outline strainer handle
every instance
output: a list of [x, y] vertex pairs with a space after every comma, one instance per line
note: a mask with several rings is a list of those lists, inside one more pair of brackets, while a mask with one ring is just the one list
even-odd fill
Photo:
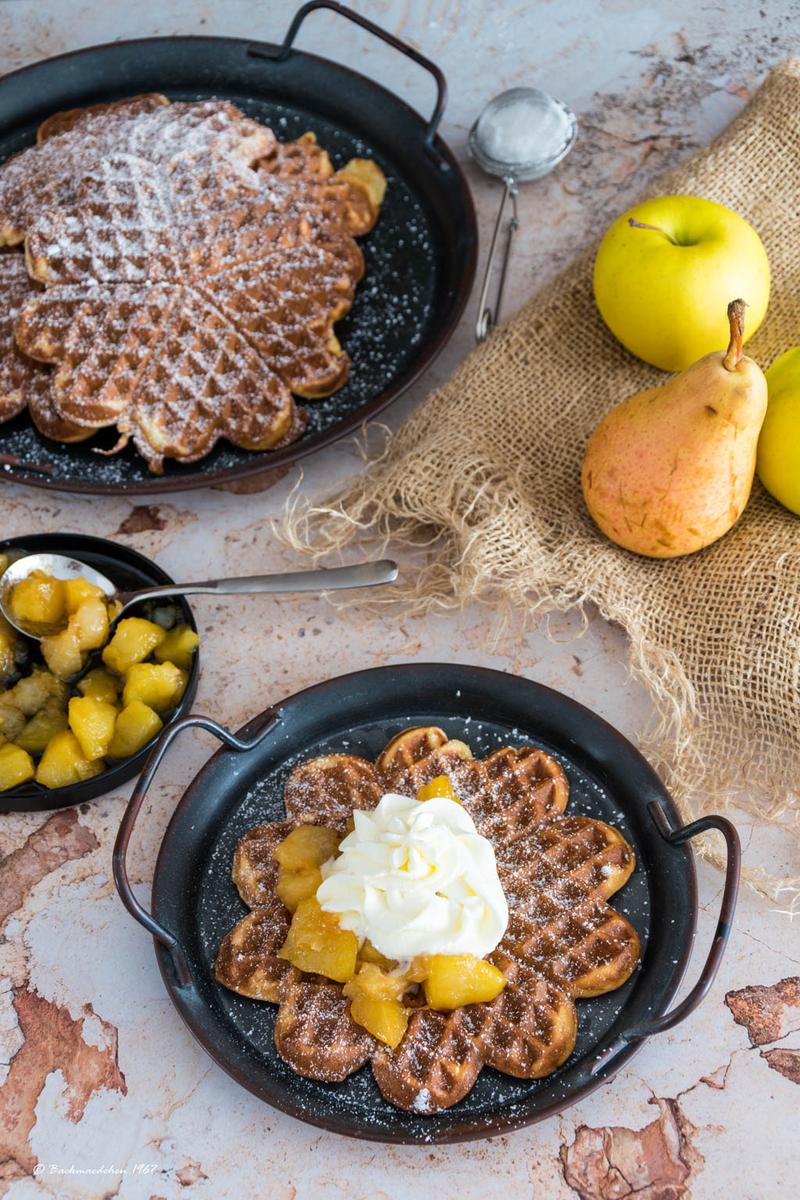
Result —
[[680, 845], [694, 837], [711, 830], [719, 830], [725, 839], [727, 856], [725, 878], [718, 922], [711, 946], [697, 982], [681, 1002], [669, 1011], [639, 1027], [625, 1032], [596, 1059], [591, 1071], [592, 1076], [597, 1074], [607, 1062], [630, 1044], [670, 1029], [682, 1021], [696, 1009], [706, 996], [716, 976], [731, 930], [736, 905], [741, 866], [741, 849], [739, 836], [733, 824], [726, 818], [719, 815], [709, 815], [676, 829], [672, 828], [662, 807], [657, 801], [648, 803], [648, 810], [662, 837], [672, 846]]
[[[513, 176], [509, 175], [504, 180], [504, 188], [487, 258], [478, 305], [478, 314], [475, 331], [476, 341], [480, 344], [491, 334], [499, 320], [514, 236], [519, 228], [519, 222], [517, 200], [517, 185]], [[489, 292], [493, 274], [503, 216], [509, 199], [511, 203], [511, 216], [507, 226], [505, 246], [495, 298], [493, 306], [488, 303]]]
[[170, 745], [180, 733], [193, 727], [207, 730], [230, 748], [239, 751], [248, 751], [258, 746], [271, 731], [279, 719], [278, 710], [270, 709], [264, 715], [265, 723], [251, 739], [241, 739], [213, 720], [200, 715], [190, 714], [168, 725], [156, 742], [138, 779], [122, 818], [115, 842], [112, 861], [113, 878], [119, 895], [128, 912], [169, 952], [179, 986], [191, 985], [191, 973], [185, 953], [177, 938], [154, 918], [139, 902], [133, 892], [127, 872], [127, 852], [135, 823], [160, 765]]
[[415, 62], [433, 76], [436, 87], [436, 100], [434, 110], [425, 127], [424, 143], [429, 152], [433, 153], [442, 169], [449, 169], [447, 161], [435, 152], [434, 139], [443, 115], [447, 97], [446, 79], [438, 66], [412, 46], [404, 42], [366, 17], [334, 0], [309, 0], [298, 9], [280, 46], [273, 49], [258, 45], [251, 46], [247, 52], [252, 56], [280, 62], [287, 58], [302, 24], [309, 14], [318, 9], [329, 9], [369, 32]]

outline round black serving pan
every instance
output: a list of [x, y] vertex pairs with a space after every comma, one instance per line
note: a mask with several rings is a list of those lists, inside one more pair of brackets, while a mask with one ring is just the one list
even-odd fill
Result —
[[[189, 465], [167, 462], [163, 476], [153, 476], [132, 448], [105, 458], [92, 449], [112, 447], [115, 431], [106, 431], [84, 444], [62, 445], [39, 436], [25, 413], [0, 426], [0, 463], [7, 478], [46, 488], [89, 493], [142, 493], [176, 491], [254, 476], [292, 462], [353, 431], [399, 396], [428, 366], [451, 335], [469, 295], [475, 270], [478, 233], [469, 188], [453, 154], [436, 134], [447, 92], [444, 77], [434, 64], [358, 14], [326, 0], [314, 0], [299, 11], [282, 47], [232, 38], [174, 37], [118, 42], [84, 49], [37, 63], [0, 79], [0, 161], [33, 141], [40, 121], [56, 111], [156, 90], [176, 99], [216, 97], [231, 100], [286, 140], [313, 129], [338, 167], [353, 156], [373, 157], [386, 173], [389, 190], [376, 227], [361, 243], [367, 268], [350, 314], [337, 325], [337, 334], [352, 360], [350, 379], [332, 398], [305, 404], [310, 423], [300, 441], [269, 453], [251, 453], [222, 442], [201, 462]], [[414, 59], [434, 76], [437, 100], [431, 119], [424, 119], [383, 86], [334, 62], [291, 48], [303, 17], [317, 7], [330, 8]]]
[[[12, 549], [38, 553], [58, 553], [71, 556], [101, 572], [121, 590], [131, 590], [174, 582], [171, 577], [152, 561], [134, 550], [106, 539], [64, 532], [39, 534], [0, 540], [0, 553]], [[49, 811], [88, 801], [119, 787], [141, 771], [156, 739], [152, 740], [135, 755], [80, 783], [66, 788], [48, 789], [33, 781], [0, 793], [0, 812], [20, 812]], [[199, 675], [199, 648], [194, 654], [187, 687], [181, 702], [164, 724], [168, 725], [188, 713], [196, 693]], [[196, 624], [190, 607], [184, 598], [174, 597], [169, 602], [181, 608], [182, 619], [196, 631]], [[32, 656], [38, 659], [39, 653], [31, 639]]]
[[[184, 793], [165, 833], [154, 873], [151, 916], [136, 902], [126, 875], [125, 857], [134, 821], [163, 754], [180, 724], [163, 735], [134, 793], [120, 829], [114, 855], [115, 882], [129, 911], [154, 935], [158, 962], [167, 990], [185, 1022], [209, 1054], [242, 1085], [277, 1108], [330, 1131], [381, 1142], [424, 1143], [470, 1140], [512, 1130], [556, 1113], [607, 1080], [630, 1058], [644, 1037], [674, 1025], [696, 1006], [710, 985], [724, 946], [735, 901], [739, 865], [738, 840], [730, 822], [714, 816], [680, 829], [680, 816], [656, 774], [633, 746], [604, 721], [570, 699], [533, 682], [491, 670], [449, 663], [379, 668], [341, 677], [298, 693], [250, 722], [236, 737], [204, 718], [188, 718], [181, 725], [208, 728], [228, 744], [207, 763]], [[517, 1080], [485, 1068], [469, 1095], [450, 1110], [430, 1117], [400, 1112], [381, 1099], [368, 1066], [340, 1085], [328, 1085], [301, 1079], [277, 1056], [273, 1041], [274, 1006], [238, 996], [215, 984], [212, 965], [221, 940], [245, 912], [231, 879], [232, 854], [239, 837], [258, 823], [282, 818], [282, 786], [293, 765], [321, 753], [346, 751], [374, 758], [392, 736], [407, 725], [440, 724], [451, 736], [467, 740], [478, 757], [500, 746], [533, 743], [547, 749], [564, 765], [571, 786], [567, 812], [590, 815], [614, 824], [636, 848], [637, 870], [612, 903], [635, 924], [643, 945], [643, 964], [626, 985], [607, 996], [578, 1002], [579, 1032], [574, 1054], [553, 1076], [537, 1081]], [[708, 828], [720, 828], [728, 842], [729, 862], [720, 925], [699, 981], [678, 1008], [667, 1011], [683, 974], [692, 944], [697, 910], [695, 871], [686, 839]]]

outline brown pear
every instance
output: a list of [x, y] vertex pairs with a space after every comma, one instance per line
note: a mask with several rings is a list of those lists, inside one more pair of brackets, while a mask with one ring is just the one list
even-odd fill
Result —
[[583, 493], [590, 514], [603, 533], [620, 546], [648, 557], [667, 558], [690, 554], [720, 539], [737, 521], [749, 498], [754, 475], [758, 437], [767, 409], [767, 384], [761, 369], [742, 350], [745, 303], [737, 299], [729, 304], [730, 342], [727, 351], [710, 353], [660, 386], [639, 393], [621, 402], [600, 421], [588, 444], [582, 470]]

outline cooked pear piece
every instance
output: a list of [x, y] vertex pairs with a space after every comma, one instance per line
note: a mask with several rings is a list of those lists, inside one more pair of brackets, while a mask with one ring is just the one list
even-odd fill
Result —
[[589, 441], [582, 469], [583, 493], [589, 513], [606, 537], [630, 551], [660, 559], [692, 554], [722, 537], [738, 520], [749, 498], [755, 469], [758, 437], [767, 410], [767, 384], [759, 366], [742, 352], [745, 302], [736, 299], [729, 304], [730, 343], [726, 353], [711, 353], [665, 383], [627, 398], [603, 418]]

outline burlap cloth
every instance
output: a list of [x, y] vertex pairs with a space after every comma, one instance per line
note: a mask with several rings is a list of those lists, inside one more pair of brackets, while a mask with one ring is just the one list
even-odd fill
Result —
[[[413, 579], [415, 597], [428, 605], [503, 598], [529, 613], [595, 604], [604, 617], [622, 625], [630, 637], [632, 671], [650, 690], [658, 720], [646, 737], [646, 747], [689, 818], [731, 800], [756, 815], [756, 839], [764, 822], [778, 823], [800, 835], [800, 519], [783, 509], [756, 482], [749, 505], [734, 531], [694, 557], [655, 562], [624, 552], [601, 537], [586, 513], [580, 489], [580, 464], [588, 437], [601, 415], [621, 399], [666, 377], [634, 358], [616, 342], [598, 317], [591, 292], [593, 250], [580, 258], [469, 357], [448, 384], [424, 402], [366, 471], [331, 501], [294, 508], [287, 525], [291, 542], [321, 556], [354, 540], [430, 547]], [[653, 187], [653, 195], [671, 191], [708, 197], [731, 207], [752, 223], [765, 242], [772, 269], [772, 292], [767, 318], [746, 349], [763, 367], [800, 339], [800, 59], [777, 68], [747, 107], [713, 145]], [[800, 909], [799, 881], [751, 870], [748, 878], [786, 910]]]

